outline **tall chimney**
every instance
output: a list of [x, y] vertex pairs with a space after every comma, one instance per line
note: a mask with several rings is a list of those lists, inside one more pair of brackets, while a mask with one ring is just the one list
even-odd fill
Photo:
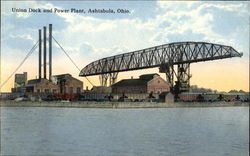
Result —
[[46, 42], [47, 44], [46, 39], [46, 27], [42, 27], [44, 28], [44, 43], [43, 41], [44, 45], [44, 77], [46, 80]]
[[51, 80], [52, 74], [52, 24], [49, 24], [49, 80]]
[[42, 62], [41, 58], [42, 60], [41, 55], [41, 29], [39, 29], [39, 62], [38, 60], [39, 64], [38, 62], [39, 74], [39, 79], [41, 79], [41, 72], [42, 69], [41, 60]]

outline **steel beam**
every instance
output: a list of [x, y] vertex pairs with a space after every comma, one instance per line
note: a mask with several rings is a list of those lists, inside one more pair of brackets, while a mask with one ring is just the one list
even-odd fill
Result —
[[38, 62], [38, 78], [41, 79], [42, 75], [41, 77], [42, 67], [42, 62], [41, 64], [42, 60], [41, 55], [41, 49], [42, 51], [41, 46], [41, 41], [42, 43], [41, 38], [41, 29], [39, 29], [39, 51], [38, 49], [39, 54], [37, 55], [39, 55]]
[[163, 64], [170, 63], [171, 60], [173, 65], [180, 64], [185, 64], [205, 61], [222, 59], [234, 57], [241, 57], [242, 53], [237, 52], [235, 49], [229, 46], [222, 45], [202, 42], [179, 42], [177, 43], [172, 43], [158, 46], [118, 55], [101, 59], [93, 62], [88, 65], [81, 70], [79, 76], [87, 76], [103, 74], [126, 71], [144, 69], [148, 68], [159, 67]]
[[44, 36], [43, 40], [44, 46], [43, 51], [44, 49], [44, 61], [43, 65], [44, 69], [44, 79], [46, 79], [46, 66], [47, 68], [46, 59], [46, 42], [47, 44], [46, 40], [47, 42], [46, 35], [46, 27], [42, 27], [44, 28]]
[[52, 76], [52, 24], [49, 24], [49, 80], [51, 80]]
[[[100, 85], [102, 86], [106, 86], [111, 85], [115, 83], [116, 83], [117, 78], [118, 74], [118, 72], [114, 72], [116, 73], [101, 74], [99, 77]], [[109, 80], [109, 85], [108, 83]]]
[[81, 70], [79, 76], [83, 76], [100, 75], [100, 79], [101, 85], [106, 86], [109, 78], [109, 84], [112, 85], [116, 81], [118, 72], [128, 71], [135, 70], [159, 67], [161, 73], [165, 73], [168, 81], [170, 85], [170, 90], [177, 93], [188, 90], [190, 83], [191, 74], [190, 73], [190, 64], [198, 62], [214, 60], [229, 58], [234, 57], [240, 57], [244, 54], [238, 52], [230, 46], [216, 44], [203, 42], [175, 42], [177, 43], [172, 43], [153, 47], [136, 51], [131, 52], [109, 57], [104, 58], [93, 62], [89, 64]]

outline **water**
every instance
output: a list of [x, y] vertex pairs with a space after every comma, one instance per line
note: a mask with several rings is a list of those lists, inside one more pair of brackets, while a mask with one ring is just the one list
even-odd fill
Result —
[[245, 156], [249, 155], [248, 149], [249, 145], [249, 107], [219, 107], [201, 108], [176, 108], [154, 109], [97, 109], [75, 108], [44, 108], [20, 107], [18, 108], [1, 108], [1, 154], [5, 156], [169, 156]]

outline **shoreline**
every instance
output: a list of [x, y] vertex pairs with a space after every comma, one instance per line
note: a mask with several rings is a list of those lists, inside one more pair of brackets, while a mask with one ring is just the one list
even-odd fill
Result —
[[22, 101], [18, 102], [10, 100], [5, 100], [7, 101], [0, 101], [0, 107], [54, 107], [75, 108], [167, 108], [188, 107], [233, 107], [237, 106], [238, 107], [240, 106], [245, 107], [249, 107], [249, 103], [247, 102], [184, 102], [166, 103], [146, 102], [105, 102], [85, 101], [77, 101], [69, 102], [51, 101], [47, 102], [47, 101], [38, 102], [26, 101]]

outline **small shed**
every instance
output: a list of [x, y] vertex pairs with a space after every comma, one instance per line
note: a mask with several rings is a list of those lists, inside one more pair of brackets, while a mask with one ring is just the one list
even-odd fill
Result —
[[159, 100], [160, 102], [173, 103], [174, 101], [174, 95], [170, 92], [162, 92], [159, 96]]
[[170, 92], [166, 94], [165, 97], [165, 102], [168, 103], [173, 103], [174, 101], [174, 95]]

